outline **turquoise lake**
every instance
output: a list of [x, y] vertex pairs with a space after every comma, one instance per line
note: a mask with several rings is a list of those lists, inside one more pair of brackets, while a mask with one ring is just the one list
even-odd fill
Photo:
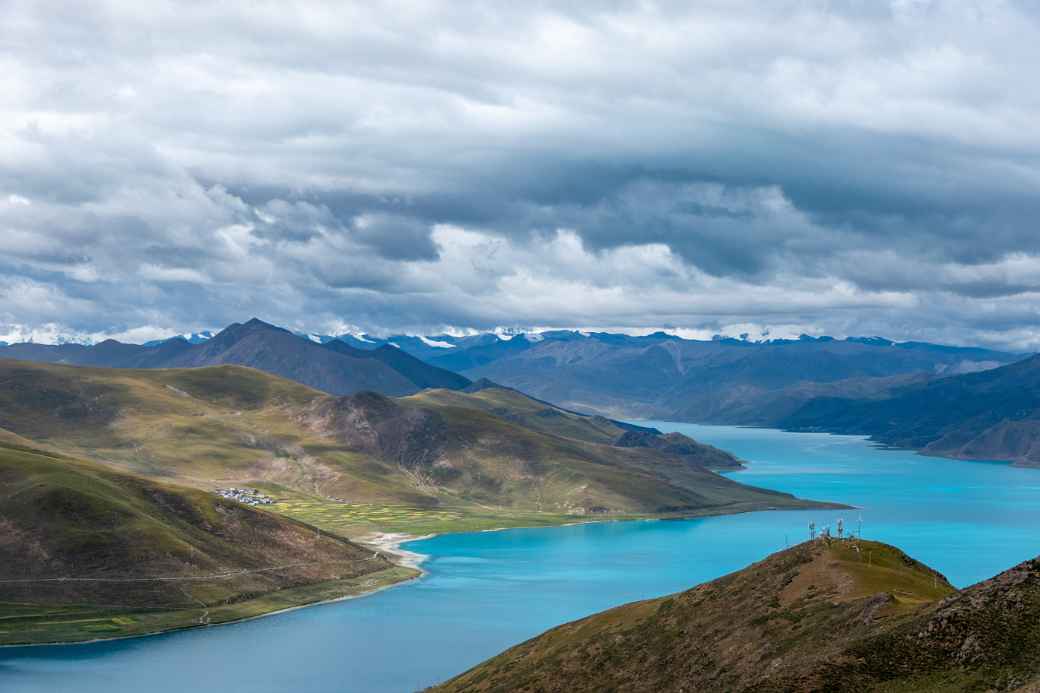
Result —
[[131, 640], [61, 647], [0, 649], [0, 691], [11, 693], [182, 691], [273, 693], [298, 692], [412, 692], [446, 678], [552, 626], [624, 602], [674, 592], [730, 572], [807, 537], [807, 522], [833, 525], [840, 516], [855, 530], [862, 515], [862, 536], [893, 543], [945, 573], [955, 585], [966, 586], [1040, 553], [1040, 471], [995, 463], [952, 461], [875, 448], [861, 438], [654, 422], [661, 430], [677, 430], [731, 451], [752, 464], [735, 479], [807, 497], [856, 505], [853, 511], [767, 512], [684, 521], [611, 523], [443, 536], [407, 545], [412, 550], [428, 555], [427, 578], [361, 599], [304, 609], [244, 623]]

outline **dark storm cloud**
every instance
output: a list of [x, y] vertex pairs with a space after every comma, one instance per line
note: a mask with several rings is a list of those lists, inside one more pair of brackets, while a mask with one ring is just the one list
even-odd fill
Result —
[[674, 327], [692, 334], [826, 332], [1040, 347], [1040, 194], [1040, 94], [1033, 72], [1040, 59], [1040, 24], [1035, 6], [1022, 2], [803, 2], [514, 3], [181, 3], [0, 4], [0, 337], [63, 332], [136, 336], [218, 326], [254, 314], [311, 331], [341, 328], [434, 331], [443, 327], [548, 326]]

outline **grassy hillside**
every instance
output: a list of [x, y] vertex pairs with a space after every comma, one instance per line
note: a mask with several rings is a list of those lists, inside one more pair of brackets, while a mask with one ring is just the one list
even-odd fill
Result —
[[161, 483], [27, 445], [25, 440], [6, 432], [0, 435], [0, 644], [78, 640], [138, 634], [236, 619], [318, 600], [346, 596], [411, 576], [416, 573], [395, 566], [382, 555], [337, 536], [317, 533], [314, 528], [199, 491]]
[[1028, 562], [958, 594], [942, 576], [890, 546], [868, 541], [817, 541], [786, 550], [733, 574], [673, 596], [625, 605], [555, 629], [515, 647], [433, 690], [458, 692], [709, 691], [959, 691], [1012, 690], [1040, 681], [1040, 560]]
[[540, 432], [594, 443], [611, 444], [628, 430], [612, 420], [599, 416], [589, 416], [567, 411], [532, 398], [510, 388], [498, 387], [485, 381], [477, 384], [480, 388], [473, 391], [428, 390], [409, 397], [411, 401], [438, 406], [454, 406], [481, 410], [509, 421]]
[[[626, 448], [590, 441], [603, 428], [603, 440], [610, 439], [609, 422], [561, 413], [546, 417], [525, 411], [526, 403], [497, 401], [484, 410], [472, 403], [508, 395], [486, 392], [454, 397], [450, 390], [396, 400], [370, 393], [336, 398], [255, 370], [232, 366], [191, 369], [120, 370], [83, 368], [0, 360], [0, 427], [52, 448], [141, 475], [162, 478], [203, 489], [232, 485], [254, 485], [283, 501], [274, 508], [353, 536], [389, 525], [379, 520], [378, 507], [414, 509], [416, 531], [436, 526], [439, 531], [572, 521], [576, 518], [718, 513], [770, 507], [803, 507], [807, 504], [787, 495], [750, 488], [715, 474], [686, 456], [648, 447]], [[569, 421], [551, 433], [531, 426], [529, 419]]]
[[433, 407], [455, 407], [480, 410], [512, 423], [548, 435], [616, 447], [653, 449], [673, 455], [689, 463], [716, 470], [732, 470], [742, 468], [742, 463], [731, 454], [709, 445], [699, 443], [679, 433], [662, 434], [655, 429], [632, 425], [596, 415], [586, 415], [562, 409], [509, 388], [505, 388], [483, 380], [464, 391], [428, 390], [408, 398], [410, 402]]

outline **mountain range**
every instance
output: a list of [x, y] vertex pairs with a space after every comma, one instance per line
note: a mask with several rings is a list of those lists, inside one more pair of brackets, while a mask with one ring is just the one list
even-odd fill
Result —
[[1022, 359], [1027, 355], [981, 348], [951, 346], [921, 342], [896, 342], [878, 337], [809, 337], [760, 341], [726, 338], [694, 341], [663, 332], [640, 336], [601, 332], [559, 330], [536, 333], [500, 334], [375, 337], [371, 335], [314, 336], [321, 341], [339, 340], [364, 351], [391, 345], [435, 365], [475, 379], [485, 378], [569, 408], [623, 418], [661, 419], [722, 424], [777, 426], [808, 402], [821, 398], [858, 398], [883, 396], [896, 388], [950, 376], [988, 370]]
[[285, 377], [332, 394], [348, 394], [370, 390], [393, 396], [409, 394], [431, 387], [462, 388], [470, 383], [467, 378], [428, 364], [392, 346], [382, 345], [370, 350], [355, 349], [338, 339], [322, 344], [253, 318], [244, 324], [234, 323], [207, 340], [195, 333], [191, 341], [182, 336], [149, 345], [136, 345], [107, 340], [94, 345], [68, 344], [52, 345], [25, 343], [0, 347], [0, 357], [61, 364], [126, 368], [176, 368], [231, 364], [244, 365]]
[[853, 539], [807, 542], [771, 556], [747, 568], [679, 594], [624, 605], [554, 629], [514, 647], [428, 693], [586, 693], [620, 690], [633, 693], [837, 691], [1014, 691], [1032, 693], [1040, 689], [1040, 560], [1034, 559], [959, 592], [938, 573], [889, 545]]
[[1035, 358], [993, 350], [871, 338], [812, 338], [758, 342], [734, 339], [688, 340], [661, 332], [640, 337], [599, 332], [553, 331], [531, 334], [377, 338], [370, 335], [300, 335], [255, 319], [231, 325], [215, 335], [196, 333], [146, 345], [124, 344], [111, 340], [94, 345], [30, 343], [0, 346], [0, 356], [53, 363], [129, 368], [170, 368], [236, 364], [260, 369], [336, 395], [373, 391], [390, 396], [412, 395], [430, 388], [464, 390], [477, 381], [507, 386], [570, 411], [633, 419], [658, 419], [863, 434], [885, 444], [922, 450], [928, 453], [974, 459], [1008, 459], [1024, 464], [1040, 464], [1040, 433]]
[[[361, 333], [339, 335], [293, 334], [254, 319], [243, 325], [235, 324], [216, 334], [201, 332], [139, 347], [109, 340], [93, 346], [22, 344], [0, 347], [0, 356], [83, 365], [130, 367], [176, 367], [230, 363], [252, 366], [338, 395], [369, 389], [396, 396], [429, 387], [463, 388], [471, 380], [485, 378], [570, 409], [624, 418], [662, 419], [709, 423], [774, 426], [812, 399], [877, 397], [902, 386], [948, 376], [985, 370], [1020, 360], [1025, 355], [973, 347], [958, 347], [918, 342], [895, 342], [877, 337], [839, 339], [806, 336], [757, 342], [738, 339], [688, 340], [661, 331], [645, 336], [564, 330], [535, 333], [377, 337]], [[320, 348], [337, 352], [339, 359], [321, 353]]]
[[567, 407], [619, 417], [765, 426], [772, 425], [811, 399], [823, 396], [872, 396], [909, 382], [922, 381], [946, 375], [987, 369], [1017, 360], [1022, 356], [984, 349], [951, 347], [917, 342], [897, 343], [877, 338], [853, 339], [810, 338], [756, 342], [731, 339], [708, 341], [684, 340], [663, 332], [641, 337], [598, 333], [544, 333], [538, 341], [516, 338], [506, 342], [477, 347], [430, 360], [432, 364], [453, 368], [471, 378], [484, 377]]

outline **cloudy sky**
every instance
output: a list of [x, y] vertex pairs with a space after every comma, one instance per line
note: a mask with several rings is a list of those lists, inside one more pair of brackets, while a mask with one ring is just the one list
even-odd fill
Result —
[[0, 0], [0, 339], [79, 334], [139, 340], [257, 317], [308, 331], [426, 332], [498, 326], [672, 328], [694, 336], [717, 332], [865, 334], [1040, 350], [1040, 8], [1027, 0], [828, 0], [796, 2], [357, 2], [63, 2]]

